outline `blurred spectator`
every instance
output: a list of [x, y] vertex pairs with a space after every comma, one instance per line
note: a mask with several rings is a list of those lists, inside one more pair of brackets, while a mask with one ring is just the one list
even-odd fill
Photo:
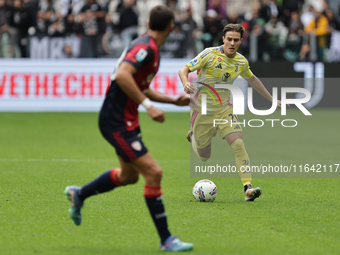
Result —
[[328, 43], [327, 47], [330, 49], [329, 52], [328, 60], [331, 62], [340, 62], [340, 23], [336, 18], [333, 10], [327, 8], [326, 13], [329, 24], [328, 31], [329, 32], [328, 37]]
[[60, 13], [56, 11], [56, 9], [52, 0], [48, 0], [46, 1], [42, 1], [39, 9], [37, 13], [36, 33], [39, 35], [40, 34], [45, 35], [47, 34], [52, 36], [55, 35], [63, 35], [65, 32], [65, 26], [63, 18]]
[[228, 23], [237, 24], [241, 23], [242, 21], [239, 16], [236, 12], [234, 12], [228, 15]]
[[63, 18], [63, 23], [65, 27], [65, 32], [66, 34], [77, 33], [81, 33], [82, 31], [82, 24], [79, 22], [81, 9], [83, 8], [84, 4], [84, 0], [57, 0], [55, 1], [59, 1], [60, 8], [58, 14], [59, 15]]
[[74, 58], [74, 57], [71, 45], [67, 44], [64, 46], [63, 52], [64, 51], [65, 58]]
[[1, 33], [5, 31], [6, 30], [8, 30], [5, 28], [8, 28], [8, 20], [6, 16], [6, 13], [8, 9], [8, 5], [7, 7], [5, 0], [0, 0], [0, 28]]
[[[207, 4], [207, 8], [205, 9], [209, 10], [211, 9], [215, 10], [218, 16], [218, 18], [222, 23], [222, 24], [226, 23], [227, 14], [226, 11], [226, 7], [227, 1], [225, 0], [209, 0]], [[223, 21], [224, 19], [224, 23]]]
[[183, 14], [181, 22], [180, 21], [182, 31], [185, 33], [185, 44], [188, 50], [187, 53], [186, 57], [188, 58], [192, 58], [198, 54], [197, 45], [196, 47], [196, 42], [201, 35], [201, 32], [197, 24], [194, 20], [192, 16], [192, 12], [191, 8], [188, 8], [186, 12]]
[[327, 9], [326, 12], [326, 16], [328, 20], [329, 25], [328, 29], [329, 33], [331, 33], [335, 30], [340, 31], [340, 23], [336, 18], [333, 10], [329, 9]]
[[97, 0], [97, 4], [99, 4], [102, 9], [103, 10], [107, 13], [108, 12], [108, 8], [109, 4], [111, 1], [112, 0]]
[[320, 11], [316, 10], [314, 12], [315, 17], [309, 25], [305, 27], [305, 33], [309, 35], [313, 34], [314, 35], [316, 36], [317, 42], [317, 57], [319, 61], [322, 61], [324, 56], [324, 51], [327, 45], [327, 40], [328, 28], [329, 24], [327, 19]]
[[177, 1], [175, 0], [166, 0], [166, 6], [171, 9], [171, 10], [175, 12], [176, 10], [177, 12], [177, 6], [176, 8]]
[[288, 10], [289, 12], [290, 13], [295, 12], [300, 13], [298, 12], [302, 9], [303, 3], [304, 5], [305, 0], [283, 0], [282, 3], [282, 7], [283, 11]]
[[[209, 0], [208, 3], [207, 9], [208, 11], [212, 11], [213, 9], [217, 15], [214, 19], [220, 23], [221, 28], [223, 31], [224, 26], [228, 24], [229, 23], [234, 23], [236, 22], [232, 22], [228, 19], [226, 11], [226, 5], [227, 1], [223, 0]], [[222, 35], [222, 33], [221, 32], [218, 36], [217, 34], [218, 40], [215, 37], [215, 42], [212, 43], [213, 46], [218, 43], [219, 44], [223, 44]], [[232, 14], [232, 16], [235, 17], [235, 13]], [[236, 16], [238, 16], [237, 14], [236, 12]], [[212, 15], [215, 16], [215, 14]]]
[[71, 13], [72, 14], [75, 16], [79, 14], [84, 5], [84, 0], [56, 0], [60, 6], [60, 13], [62, 17], [65, 17]]
[[322, 11], [323, 9], [322, 14], [327, 17], [327, 12], [326, 14], [327, 10], [330, 10], [328, 1], [324, 0], [322, 2]]
[[252, 11], [252, 16], [250, 20], [248, 22], [250, 27], [250, 31], [252, 31], [254, 26], [257, 24], [257, 21], [260, 17], [260, 10], [257, 8], [253, 8]]
[[284, 47], [288, 32], [287, 29], [282, 21], [278, 20], [278, 16], [272, 16], [270, 20], [265, 24], [265, 28], [267, 35], [267, 40], [268, 52], [271, 58], [271, 59], [276, 60], [279, 58], [280, 54], [280, 50]]
[[282, 3], [282, 15], [281, 19], [287, 27], [288, 26], [289, 26], [291, 15], [293, 12], [300, 13], [301, 10], [304, 2], [304, 0], [283, 0]]
[[326, 12], [327, 17], [329, 22], [329, 26], [328, 29], [330, 37], [328, 61], [331, 62], [340, 62], [340, 24], [338, 20], [336, 18], [334, 14], [334, 11], [330, 9], [329, 8]]
[[222, 25], [218, 19], [218, 15], [216, 11], [212, 9], [206, 11], [206, 16], [203, 21], [204, 25], [204, 27], [202, 37], [203, 47], [206, 48], [214, 46], [218, 44], [219, 44], [219, 40], [221, 39], [222, 35], [223, 26]]
[[264, 27], [265, 23], [264, 19], [260, 18], [256, 20], [256, 24], [254, 25], [253, 26], [252, 33], [257, 39], [257, 59], [260, 61], [264, 60], [263, 59], [264, 53], [267, 48], [267, 35]]
[[166, 0], [166, 6], [172, 10], [172, 11], [176, 11], [177, 10], [176, 3], [177, 5], [177, 1], [175, 0]]
[[48, 11], [54, 11], [54, 9], [52, 6], [52, 2], [53, 1], [49, 0], [46, 2], [41, 1], [38, 12], [37, 12], [36, 31], [37, 34], [47, 34], [47, 30], [50, 23], [49, 19], [46, 14], [47, 14]]
[[242, 42], [239, 48], [239, 52], [247, 58], [249, 58], [249, 40], [250, 32], [249, 27], [250, 29], [249, 23], [245, 21], [244, 20], [241, 24], [245, 29], [244, 34], [243, 32], [243, 37]]
[[106, 26], [106, 31], [111, 31], [117, 29], [118, 29], [119, 22], [120, 16], [123, 6], [123, 0], [111, 0], [108, 5], [108, 11], [105, 18]]
[[304, 27], [309, 26], [310, 23], [314, 20], [315, 16], [315, 10], [313, 6], [309, 6], [307, 11], [301, 14], [301, 15], [300, 19]]
[[179, 22], [181, 18], [180, 17], [180, 12], [178, 8], [177, 7], [177, 0], [166, 0], [166, 6], [172, 10], [174, 12], [175, 22]]
[[247, 16], [247, 14], [250, 14], [252, 9], [256, 7], [258, 8], [260, 7], [259, 0], [228, 0], [227, 3], [226, 7], [227, 15], [229, 15], [232, 13], [236, 13], [243, 19], [244, 16]]
[[108, 11], [105, 17], [106, 28], [105, 29], [105, 33], [102, 39], [102, 46], [104, 50], [108, 56], [113, 57], [119, 57], [124, 49], [124, 45], [121, 37], [119, 27], [121, 14], [124, 8], [123, 4], [123, 0], [111, 0], [108, 5]]
[[101, 6], [97, 4], [95, 0], [88, 0], [81, 10], [80, 14], [79, 23], [83, 24], [83, 33], [81, 42], [80, 57], [85, 58], [96, 58], [102, 54], [102, 50], [100, 42], [101, 41], [101, 37], [104, 32], [105, 28], [105, 23], [104, 19], [106, 12], [102, 10]]
[[14, 37], [10, 32], [9, 21], [7, 17], [10, 8], [5, 1], [6, 0], [0, 0], [0, 57], [7, 58], [8, 58], [20, 57], [20, 52], [14, 41]]
[[136, 7], [136, 0], [124, 0], [123, 3], [123, 8], [121, 12], [119, 21], [118, 28], [121, 32], [120, 34], [123, 42], [124, 47], [128, 46], [130, 42], [138, 36], [137, 32], [138, 20], [138, 13]]
[[279, 18], [280, 16], [280, 10], [277, 5], [276, 2], [276, 0], [269, 0], [266, 5], [262, 0], [261, 5], [262, 6], [260, 10], [260, 16], [265, 19], [266, 23], [267, 22], [272, 18], [270, 17], [275, 17]]
[[300, 20], [299, 14], [296, 12], [292, 12], [289, 24], [288, 29], [289, 30], [286, 42], [286, 46], [284, 50], [284, 57], [288, 60], [292, 62], [294, 62], [298, 59], [302, 42], [303, 30], [303, 26]]
[[301, 37], [303, 34], [303, 25], [300, 19], [300, 17], [298, 13], [294, 11], [291, 14], [290, 22], [289, 23], [288, 28], [290, 32], [295, 34]]
[[203, 29], [203, 19], [205, 16], [208, 4], [208, 0], [177, 0], [177, 5], [178, 11], [182, 14], [186, 12], [189, 8], [191, 11], [192, 19], [196, 22], [197, 26], [201, 29]]
[[18, 57], [22, 57], [24, 58], [28, 56], [27, 51], [28, 40], [27, 37], [28, 33], [28, 29], [32, 23], [33, 18], [28, 14], [30, 14], [28, 10], [24, 8], [23, 1], [21, 0], [13, 0], [13, 7], [10, 12], [9, 10], [7, 13], [9, 20], [9, 25], [14, 28], [12, 35], [14, 38], [14, 44], [19, 46], [20, 52], [20, 56], [16, 56]]
[[[37, 37], [50, 36], [74, 37], [81, 33], [81, 52], [80, 57], [101, 57], [104, 51], [112, 57], [117, 57], [122, 50], [136, 37], [138, 32], [142, 33], [146, 28], [146, 17], [151, 7], [157, 4], [165, 4], [174, 11], [176, 27], [162, 52], [169, 57], [193, 57], [203, 48], [215, 46], [221, 43], [223, 27], [228, 23], [240, 23], [246, 28], [240, 50], [244, 55], [249, 56], [249, 37], [256, 36], [253, 47], [257, 47], [258, 60], [269, 60], [268, 54], [271, 59], [285, 59], [295, 62], [298, 54], [301, 60], [307, 60], [310, 49], [310, 38], [316, 38], [318, 60], [325, 60], [328, 53], [328, 47], [332, 48], [332, 54], [336, 56], [340, 50], [340, 34], [338, 17], [329, 7], [338, 8], [336, 1], [310, 0], [146, 0], [10, 0], [0, 0], [0, 57], [27, 57], [28, 33]], [[79, 49], [73, 47], [73, 54], [69, 43], [65, 42], [64, 53], [66, 57], [79, 56]], [[304, 2], [304, 9], [309, 5], [307, 12], [301, 13]], [[315, 53], [308, 57], [315, 61]], [[334, 48], [338, 44], [339, 50]]]
[[162, 58], [182, 58], [186, 57], [187, 53], [187, 46], [189, 45], [185, 45], [186, 36], [184, 32], [181, 28], [181, 24], [177, 22], [176, 21], [174, 28], [175, 29], [171, 32], [163, 45], [160, 50], [160, 54]]

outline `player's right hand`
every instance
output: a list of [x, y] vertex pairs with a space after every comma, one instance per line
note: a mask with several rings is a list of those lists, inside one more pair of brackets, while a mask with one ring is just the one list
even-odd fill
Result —
[[195, 89], [195, 85], [189, 82], [188, 82], [184, 84], [184, 90], [187, 94], [191, 94], [193, 93]]
[[147, 111], [148, 115], [154, 120], [158, 122], [164, 122], [165, 118], [163, 111], [162, 111], [159, 109], [153, 106], [151, 106]]

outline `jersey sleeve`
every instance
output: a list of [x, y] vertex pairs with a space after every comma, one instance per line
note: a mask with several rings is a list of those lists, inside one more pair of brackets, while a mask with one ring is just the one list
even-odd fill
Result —
[[251, 78], [253, 75], [252, 71], [250, 69], [248, 61], [245, 59], [244, 58], [245, 63], [242, 73], [240, 75], [242, 78], [247, 79]]
[[154, 56], [154, 54], [151, 48], [146, 44], [138, 44], [134, 46], [127, 52], [127, 53], [123, 61], [129, 62], [131, 64], [135, 67], [137, 71], [143, 66], [149, 63], [153, 60]]
[[209, 53], [211, 53], [211, 50], [208, 48], [207, 48], [199, 54], [193, 59], [188, 63], [187, 62], [187, 66], [191, 72], [195, 71], [204, 67], [207, 62], [209, 58]]

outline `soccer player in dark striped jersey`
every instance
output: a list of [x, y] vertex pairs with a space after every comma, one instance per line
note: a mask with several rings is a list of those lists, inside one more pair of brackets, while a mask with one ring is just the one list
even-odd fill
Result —
[[81, 225], [81, 210], [84, 204], [84, 200], [91, 196], [112, 190], [120, 186], [137, 183], [140, 174], [145, 178], [144, 195], [147, 206], [160, 237], [160, 246], [163, 251], [184, 251], [193, 249], [193, 244], [183, 242], [170, 233], [167, 223], [167, 218], [162, 199], [161, 185], [162, 170], [156, 161], [148, 151], [141, 138], [138, 117], [138, 104], [144, 106], [150, 118], [158, 122], [163, 122], [165, 118], [163, 112], [152, 105], [152, 101], [174, 104], [180, 106], [189, 105], [190, 100], [189, 96], [181, 96], [177, 99], [169, 97], [152, 90], [149, 86], [159, 67], [159, 49], [173, 29], [174, 15], [170, 9], [164, 6], [157, 6], [151, 9], [148, 25], [148, 32], [134, 40], [122, 54], [117, 63], [117, 67], [111, 78], [111, 83], [100, 112], [99, 123], [100, 130], [105, 139], [114, 147], [121, 166], [107, 171], [91, 182], [82, 187], [72, 186], [66, 187], [65, 192], [71, 203], [70, 211], [71, 217], [76, 225]]

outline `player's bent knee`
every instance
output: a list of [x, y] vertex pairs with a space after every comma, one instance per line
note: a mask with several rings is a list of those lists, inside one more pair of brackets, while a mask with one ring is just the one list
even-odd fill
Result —
[[162, 169], [158, 166], [154, 166], [145, 171], [145, 172], [144, 176], [148, 183], [149, 182], [156, 183], [160, 182], [163, 173]]
[[210, 148], [208, 149], [209, 148], [204, 148], [202, 149], [198, 149], [197, 152], [199, 158], [203, 161], [207, 161], [211, 156], [211, 152]]
[[154, 179], [161, 180], [163, 173], [162, 169], [160, 168], [155, 169], [153, 172], [153, 176], [156, 178]]
[[134, 176], [133, 177], [131, 181], [131, 184], [134, 184], [138, 182], [139, 178], [139, 174], [138, 174]]
[[130, 176], [129, 177], [126, 181], [126, 184], [134, 184], [138, 182], [139, 178], [139, 174], [137, 173], [135, 174], [134, 174]]
[[122, 185], [126, 185], [133, 184], [137, 183], [139, 179], [139, 177], [138, 173], [134, 174], [126, 175], [121, 175], [119, 179], [119, 180]]

